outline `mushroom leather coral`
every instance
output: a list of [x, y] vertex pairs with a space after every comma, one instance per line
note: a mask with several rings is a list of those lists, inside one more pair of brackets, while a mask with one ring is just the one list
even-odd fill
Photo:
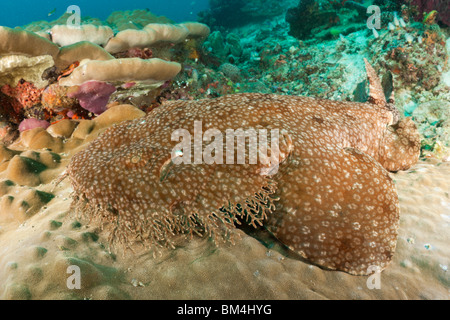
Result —
[[[390, 170], [406, 169], [419, 159], [419, 137], [407, 118], [392, 124], [394, 116], [387, 103], [374, 70], [367, 64], [369, 79], [372, 83], [369, 103], [342, 102], [302, 97], [250, 93], [225, 96], [216, 99], [168, 102], [150, 112], [145, 118], [124, 122], [108, 130], [84, 150], [73, 157], [67, 171], [74, 189], [76, 207], [90, 217], [106, 223], [111, 229], [112, 240], [117, 242], [139, 240], [153, 245], [172, 246], [173, 234], [199, 234], [213, 237], [216, 241], [229, 238], [239, 217], [244, 217], [252, 226], [263, 223], [281, 242], [311, 262], [322, 267], [358, 275], [369, 274], [368, 266], [386, 267], [395, 252], [399, 219], [399, 205], [395, 186], [384, 165]], [[199, 161], [193, 164], [176, 164], [170, 155], [179, 141], [172, 141], [172, 134], [182, 127], [194, 135], [194, 121], [201, 121], [203, 132], [209, 129], [224, 133], [229, 129], [281, 130], [279, 171], [273, 172], [263, 160], [251, 165], [247, 158], [245, 164], [209, 164]], [[211, 145], [204, 145], [202, 151], [211, 153]], [[234, 152], [245, 147], [242, 143], [234, 146]], [[386, 161], [388, 153], [396, 155]]]

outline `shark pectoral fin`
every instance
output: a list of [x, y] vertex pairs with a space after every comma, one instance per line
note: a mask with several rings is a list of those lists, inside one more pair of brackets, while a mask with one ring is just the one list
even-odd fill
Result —
[[381, 141], [378, 160], [380, 163], [386, 170], [391, 171], [407, 170], [417, 163], [420, 155], [420, 150], [421, 142], [420, 135], [415, 124], [410, 117], [408, 117], [391, 126], [388, 126]]
[[395, 186], [387, 171], [371, 157], [353, 148], [336, 148], [325, 151], [316, 147], [313, 155], [306, 158], [294, 155], [292, 160], [299, 163], [296, 169], [279, 181], [276, 195], [280, 196], [280, 200], [276, 203], [276, 209], [269, 217], [267, 224], [268, 230], [285, 245], [312, 263], [330, 270], [337, 270], [356, 275], [371, 274], [370, 268], [375, 267], [381, 270], [387, 266], [395, 251], [399, 218], [399, 206]]

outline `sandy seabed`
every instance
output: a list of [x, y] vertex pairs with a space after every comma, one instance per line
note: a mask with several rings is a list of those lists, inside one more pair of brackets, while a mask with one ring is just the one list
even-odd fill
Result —
[[[421, 161], [409, 171], [392, 174], [397, 186], [401, 208], [400, 229], [396, 252], [392, 262], [379, 278], [380, 289], [370, 289], [367, 284], [369, 278], [349, 275], [343, 272], [327, 271], [302, 261], [278, 244], [268, 246], [269, 239], [264, 232], [250, 232], [251, 236], [241, 230], [236, 230], [241, 236], [234, 245], [227, 242], [217, 247], [208, 239], [196, 238], [189, 240], [180, 239], [175, 250], [164, 250], [156, 258], [150, 253], [141, 250], [109, 253], [107, 235], [103, 234], [100, 227], [78, 218], [71, 208], [71, 188], [68, 178], [55, 187], [54, 178], [63, 171], [72, 154], [85, 143], [72, 143], [70, 138], [68, 143], [75, 147], [63, 157], [60, 166], [54, 169], [47, 179], [43, 175], [39, 190], [53, 193], [55, 197], [29, 218], [17, 219], [18, 201], [23, 198], [27, 199], [28, 206], [33, 206], [32, 188], [9, 186], [1, 198], [0, 225], [0, 299], [228, 299], [401, 299], [450, 299], [450, 278], [448, 268], [450, 261], [450, 162]], [[67, 285], [71, 266], [78, 266], [81, 273], [81, 289], [69, 289]], [[3, 164], [0, 168], [0, 181], [12, 174]], [[85, 144], [100, 133], [91, 128], [86, 135]], [[71, 135], [81, 137], [80, 129]], [[109, 118], [107, 113], [102, 119]], [[97, 120], [97, 126], [103, 120]]]

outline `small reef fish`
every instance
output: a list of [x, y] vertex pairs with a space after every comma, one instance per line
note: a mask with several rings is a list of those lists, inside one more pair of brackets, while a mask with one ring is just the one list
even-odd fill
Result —
[[57, 9], [58, 8], [54, 8], [53, 10], [48, 13], [48, 15], [49, 17], [53, 15], [54, 13], [55, 15], [55, 13]]

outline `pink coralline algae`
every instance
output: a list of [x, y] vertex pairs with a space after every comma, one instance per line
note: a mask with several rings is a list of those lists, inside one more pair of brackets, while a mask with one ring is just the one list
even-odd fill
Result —
[[413, 0], [411, 4], [417, 6], [422, 15], [420, 18], [423, 19], [423, 14], [428, 13], [434, 10], [438, 11], [438, 20], [449, 26], [450, 26], [450, 5], [448, 0]]
[[106, 110], [106, 106], [108, 102], [110, 97], [116, 90], [115, 86], [108, 83], [97, 81], [90, 81], [85, 83], [78, 87], [76, 91], [70, 92], [66, 95], [70, 98], [77, 98], [81, 106], [88, 111], [93, 113], [97, 115], [102, 113]]
[[19, 126], [19, 131], [21, 132], [29, 130], [36, 128], [42, 128], [47, 129], [50, 125], [50, 123], [44, 120], [40, 120], [31, 118], [30, 119], [26, 119], [21, 122]]

